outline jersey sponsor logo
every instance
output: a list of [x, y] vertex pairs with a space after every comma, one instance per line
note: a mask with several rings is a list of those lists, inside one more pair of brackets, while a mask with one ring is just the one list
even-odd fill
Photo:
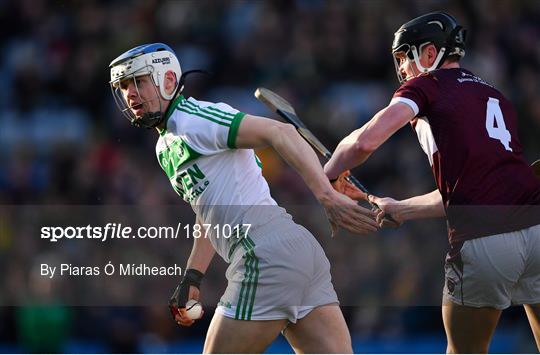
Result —
[[461, 78], [459, 78], [456, 80], [460, 83], [467, 82], [479, 83], [493, 88], [493, 86], [486, 82], [482, 79], [481, 78], [469, 73], [462, 72], [461, 74]]
[[192, 149], [181, 139], [177, 139], [170, 143], [166, 143], [167, 148], [158, 153], [158, 160], [162, 168], [170, 179], [174, 177], [179, 167], [187, 163], [200, 157], [200, 154], [196, 152]]
[[189, 147], [182, 139], [178, 138], [170, 143], [165, 142], [166, 148], [158, 153], [158, 160], [162, 168], [167, 175], [173, 188], [186, 202], [191, 203], [197, 197], [203, 193], [206, 188], [210, 183], [206, 178], [206, 176], [196, 163], [186, 168], [187, 164], [202, 156]]
[[194, 199], [202, 194], [210, 183], [206, 178], [206, 176], [197, 164], [194, 164], [186, 169], [179, 170], [170, 180], [174, 189], [186, 202], [191, 203]]

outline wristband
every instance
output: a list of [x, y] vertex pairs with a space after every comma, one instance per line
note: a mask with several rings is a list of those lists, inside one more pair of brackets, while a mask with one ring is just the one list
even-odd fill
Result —
[[204, 276], [205, 275], [201, 272], [195, 269], [187, 269], [183, 278], [180, 284], [192, 285], [200, 289], [200, 285]]

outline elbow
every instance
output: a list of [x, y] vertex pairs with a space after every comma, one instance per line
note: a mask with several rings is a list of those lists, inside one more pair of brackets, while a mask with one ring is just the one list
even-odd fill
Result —
[[353, 148], [356, 154], [367, 155], [365, 154], [369, 155], [375, 151], [378, 147], [378, 146], [368, 141], [362, 140], [358, 140], [353, 144]]
[[280, 131], [283, 136], [289, 136], [293, 135], [295, 136], [297, 135], [297, 131], [295, 127], [291, 124], [285, 123], [280, 123], [279, 126], [278, 125]]
[[276, 121], [274, 125], [273, 124], [267, 132], [267, 135], [269, 139], [269, 143], [274, 146], [278, 142], [284, 139], [291, 139], [289, 138], [298, 134], [294, 126], [290, 124], [278, 122]]

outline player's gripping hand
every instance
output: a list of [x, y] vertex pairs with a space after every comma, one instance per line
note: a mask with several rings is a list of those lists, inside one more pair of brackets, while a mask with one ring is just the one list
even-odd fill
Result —
[[355, 186], [346, 179], [350, 174], [349, 169], [341, 174], [339, 176], [336, 180], [331, 181], [333, 188], [337, 191], [345, 195], [354, 200], [363, 200], [368, 201], [368, 195]]
[[[401, 209], [399, 201], [388, 197], [382, 198], [372, 195], [368, 196], [370, 202], [375, 204], [379, 207], [374, 211], [377, 213], [376, 220], [380, 227], [391, 228], [396, 228], [403, 224], [404, 220], [401, 214]], [[392, 216], [392, 220], [384, 217], [388, 214]]]
[[357, 204], [357, 202], [342, 194], [334, 190], [330, 190], [330, 193], [320, 200], [325, 209], [326, 214], [332, 227], [332, 237], [336, 237], [339, 227], [341, 227], [355, 234], [365, 234], [376, 231], [378, 229], [378, 225], [375, 219], [376, 217], [376, 213]]
[[378, 223], [381, 228], [395, 228], [401, 225], [403, 223], [393, 219], [393, 216], [391, 212], [387, 212], [383, 214], [381, 214], [381, 210], [378, 205], [374, 201], [369, 199], [369, 194], [361, 190], [349, 181], [348, 182], [347, 178], [350, 174], [349, 169], [340, 175], [337, 179], [331, 182], [331, 183], [335, 190], [347, 196], [352, 199], [357, 201], [364, 200], [369, 202], [372, 206], [375, 213], [382, 216], [382, 220]]
[[186, 269], [185, 275], [180, 283], [177, 287], [169, 301], [169, 309], [174, 320], [181, 326], [191, 326], [195, 321], [188, 316], [185, 307], [187, 301], [191, 299], [199, 300], [200, 287], [204, 274], [197, 270], [193, 269]]

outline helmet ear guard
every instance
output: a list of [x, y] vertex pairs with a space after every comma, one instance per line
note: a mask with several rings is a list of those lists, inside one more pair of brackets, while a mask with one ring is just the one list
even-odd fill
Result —
[[[182, 72], [180, 69], [180, 65], [176, 56], [171, 52], [167, 51], [163, 57], [162, 54], [163, 52], [152, 53], [151, 56], [153, 64], [162, 63], [163, 67], [161, 69], [158, 64], [156, 69], [152, 74], [152, 78], [155, 85], [159, 88], [161, 96], [166, 100], [170, 100], [174, 98], [179, 88], [180, 78], [182, 76]], [[176, 88], [169, 94], [166, 93], [164, 83], [165, 79], [165, 75], [168, 71], [172, 71], [176, 77]], [[181, 92], [183, 88], [181, 88], [180, 91]]]

